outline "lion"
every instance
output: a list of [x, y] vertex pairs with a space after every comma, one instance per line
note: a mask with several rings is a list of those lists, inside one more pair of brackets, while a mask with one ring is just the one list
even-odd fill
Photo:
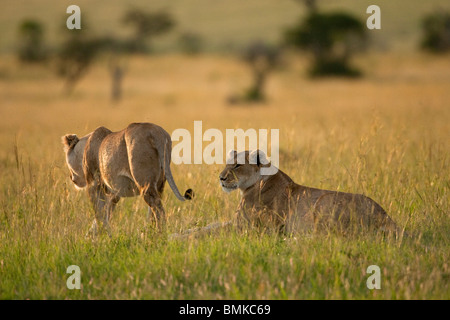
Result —
[[92, 132], [80, 138], [75, 134], [68, 134], [62, 137], [67, 164], [72, 182], [77, 189], [86, 189], [95, 212], [95, 218], [90, 232], [96, 233], [98, 221], [110, 233], [108, 222], [111, 214], [121, 197], [130, 197], [142, 195], [148, 206], [149, 216], [154, 218], [158, 229], [165, 221], [165, 212], [161, 202], [161, 198], [166, 180], [177, 198], [181, 201], [190, 200], [194, 194], [190, 188], [182, 196], [176, 185], [170, 169], [172, 143], [170, 135], [160, 126], [150, 123], [132, 123], [126, 128], [115, 133], [104, 127], [99, 127]]
[[379, 204], [365, 195], [318, 189], [304, 186], [297, 184], [285, 173], [271, 164], [263, 151], [259, 150], [238, 152], [230, 150], [227, 157], [227, 164], [219, 176], [220, 187], [227, 193], [239, 189], [242, 196], [241, 200], [236, 211], [236, 218], [231, 221], [213, 223], [204, 227], [189, 229], [182, 233], [175, 233], [168, 236], [172, 240], [183, 239], [211, 234], [219, 230], [244, 229], [250, 227], [255, 227], [265, 231], [274, 231], [279, 234], [290, 235], [312, 232], [327, 231], [337, 231], [344, 234], [365, 229], [379, 230], [395, 236], [406, 235], [396, 224]]
[[380, 230], [398, 235], [400, 230], [396, 224], [379, 204], [365, 195], [318, 189], [304, 186], [297, 184], [285, 173], [277, 168], [275, 174], [267, 175], [261, 173], [262, 168], [273, 167], [267, 158], [264, 152], [260, 150], [238, 152], [231, 150], [227, 158], [227, 163], [219, 177], [220, 184], [223, 190], [228, 193], [239, 188], [242, 198], [237, 210], [237, 219], [239, 225], [250, 225], [280, 231], [289, 234], [305, 231], [313, 231], [334, 229], [344, 233], [363, 228], [367, 228]]

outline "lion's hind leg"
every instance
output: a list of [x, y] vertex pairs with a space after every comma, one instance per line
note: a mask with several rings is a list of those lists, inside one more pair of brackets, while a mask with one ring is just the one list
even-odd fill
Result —
[[165, 179], [162, 164], [160, 163], [157, 149], [148, 144], [147, 138], [143, 139], [127, 139], [127, 147], [129, 164], [132, 177], [136, 186], [140, 192], [148, 206], [148, 216], [154, 220], [157, 229], [161, 230], [165, 222], [165, 212], [162, 204], [161, 197], [164, 187]]
[[153, 218], [155, 225], [158, 230], [162, 230], [162, 229], [165, 224], [165, 211], [162, 204], [161, 197], [159, 193], [155, 188], [149, 189], [151, 190], [146, 190], [143, 196], [145, 201], [148, 206], [148, 214], [149, 218]]
[[98, 234], [98, 226], [100, 223], [102, 227], [111, 237], [111, 232], [109, 222], [111, 214], [114, 209], [120, 198], [106, 193], [106, 187], [98, 184], [93, 185], [88, 187], [88, 192], [91, 203], [92, 203], [95, 214], [95, 218], [86, 236], [90, 235], [95, 236]]

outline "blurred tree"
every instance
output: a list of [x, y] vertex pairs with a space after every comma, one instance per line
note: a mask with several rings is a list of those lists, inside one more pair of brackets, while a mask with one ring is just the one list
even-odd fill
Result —
[[195, 33], [189, 32], [185, 32], [180, 35], [180, 36], [178, 40], [178, 43], [182, 52], [190, 55], [197, 54], [202, 51], [203, 42], [201, 36]]
[[126, 71], [126, 65], [123, 60], [119, 59], [121, 58], [116, 56], [110, 59], [109, 66], [110, 73], [112, 82], [111, 93], [111, 98], [113, 102], [117, 102], [121, 100], [122, 94], [122, 89], [123, 77]]
[[57, 53], [56, 60], [56, 66], [58, 75], [64, 78], [66, 91], [67, 93], [71, 92], [78, 81], [86, 74], [100, 50], [103, 44], [103, 40], [94, 38], [90, 36], [87, 30], [84, 28], [80, 30], [73, 29], [67, 32], [64, 41], [61, 45]]
[[243, 58], [251, 68], [253, 76], [253, 84], [247, 91], [245, 97], [247, 101], [260, 101], [265, 100], [264, 90], [267, 77], [279, 61], [279, 51], [275, 48], [261, 42], [254, 42], [248, 46], [244, 52]]
[[228, 98], [228, 102], [233, 104], [240, 102], [260, 102], [265, 100], [266, 96], [264, 92], [267, 78], [269, 74], [280, 62], [280, 53], [279, 49], [268, 45], [262, 42], [257, 41], [250, 44], [246, 47], [242, 55], [242, 59], [248, 64], [252, 73], [252, 84], [244, 93], [242, 97], [233, 96]]
[[360, 71], [350, 66], [349, 63], [352, 56], [358, 51], [364, 48], [367, 38], [364, 24], [356, 18], [346, 13], [335, 12], [329, 13], [320, 13], [316, 11], [311, 11], [307, 16], [305, 20], [301, 20], [297, 25], [287, 30], [285, 34], [285, 40], [287, 44], [294, 46], [312, 53], [313, 59], [313, 65], [311, 71], [312, 76], [338, 75], [345, 76], [356, 76], [360, 75]]
[[175, 24], [174, 20], [170, 14], [164, 11], [154, 12], [146, 12], [141, 9], [132, 9], [127, 11], [123, 17], [123, 23], [127, 25], [132, 25], [134, 28], [134, 37], [130, 42], [130, 49], [135, 52], [147, 52], [148, 48], [145, 43], [154, 37], [169, 31]]
[[47, 58], [47, 53], [44, 47], [44, 29], [41, 23], [35, 20], [28, 19], [20, 23], [18, 30], [20, 43], [18, 49], [18, 56], [21, 61], [26, 62], [34, 63], [35, 62], [41, 62]]
[[450, 51], [450, 13], [448, 12], [439, 11], [432, 14], [426, 16], [422, 21], [423, 37], [421, 43], [421, 48], [437, 53], [446, 52]]
[[128, 41], [114, 38], [106, 37], [98, 40], [99, 44], [99, 48], [103, 53], [107, 55], [108, 65], [109, 72], [111, 77], [111, 100], [114, 102], [118, 102], [122, 97], [122, 88], [123, 78], [128, 68], [127, 57], [129, 53], [133, 52], [133, 48]]
[[97, 57], [101, 55], [106, 58], [110, 76], [111, 76], [111, 98], [113, 102], [118, 102], [122, 96], [122, 86], [123, 78], [127, 70], [126, 55], [131, 50], [127, 41], [123, 41], [119, 39], [108, 37], [86, 37], [79, 33], [76, 33], [66, 38], [59, 51], [57, 60], [58, 74], [64, 78], [66, 82], [66, 89], [67, 93], [71, 92], [76, 84], [87, 72]]
[[123, 78], [127, 70], [127, 55], [134, 53], [147, 51], [145, 44], [146, 40], [168, 31], [174, 24], [172, 17], [166, 12], [147, 13], [142, 10], [134, 9], [129, 11], [124, 15], [123, 22], [127, 24], [132, 24], [135, 28], [135, 35], [131, 40], [112, 37], [96, 37], [93, 32], [89, 30], [89, 26], [84, 18], [83, 29], [79, 30], [67, 30], [67, 28], [62, 28], [65, 30], [64, 41], [60, 47], [57, 56], [56, 62], [58, 74], [65, 79], [66, 92], [70, 93], [76, 84], [88, 71], [92, 64], [99, 55], [106, 57], [110, 76], [111, 76], [111, 99], [115, 102], [119, 101], [122, 96], [122, 88]]

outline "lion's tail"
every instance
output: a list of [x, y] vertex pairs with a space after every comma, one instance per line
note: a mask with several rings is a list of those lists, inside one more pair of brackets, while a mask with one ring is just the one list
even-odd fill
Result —
[[176, 197], [181, 201], [190, 200], [193, 198], [194, 194], [193, 190], [189, 188], [189, 189], [185, 191], [184, 196], [180, 193], [175, 182], [170, 169], [171, 155], [172, 143], [169, 135], [168, 141], [164, 145], [163, 150], [158, 150], [161, 162], [163, 165], [165, 175], [168, 183]]

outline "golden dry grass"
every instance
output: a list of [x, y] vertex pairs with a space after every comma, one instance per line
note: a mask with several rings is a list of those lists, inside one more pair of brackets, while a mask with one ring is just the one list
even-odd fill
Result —
[[[233, 58], [222, 56], [205, 56], [187, 57], [176, 55], [131, 58], [125, 79], [123, 102], [113, 105], [109, 99], [109, 77], [104, 63], [98, 64], [79, 84], [70, 98], [64, 95], [61, 81], [43, 67], [22, 67], [12, 58], [3, 58], [0, 65], [0, 261], [0, 297], [7, 298], [291, 298], [439, 298], [448, 299], [449, 196], [450, 75], [448, 57], [438, 58], [422, 55], [373, 54], [357, 62], [368, 74], [361, 80], [328, 79], [311, 81], [304, 78], [306, 61], [288, 56], [290, 62], [271, 76], [267, 88], [268, 102], [262, 105], [228, 106], [225, 101], [228, 96], [245, 88], [250, 80], [246, 66]], [[86, 195], [73, 189], [68, 178], [60, 137], [67, 133], [85, 134], [102, 125], [116, 131], [135, 121], [157, 123], [170, 132], [178, 128], [185, 128], [192, 132], [194, 120], [203, 120], [203, 128], [280, 129], [280, 167], [298, 183], [310, 186], [367, 194], [385, 207], [393, 219], [415, 236], [415, 240], [404, 248], [398, 243], [385, 243], [379, 239], [344, 239], [332, 236], [288, 242], [252, 235], [247, 238], [223, 235], [187, 243], [168, 244], [148, 230], [143, 199], [127, 199], [121, 202], [112, 220], [113, 238], [91, 243], [83, 238], [92, 218]], [[168, 233], [231, 218], [239, 200], [239, 194], [225, 195], [220, 188], [217, 180], [221, 165], [171, 165], [179, 189], [191, 187], [197, 192], [196, 200], [180, 204], [167, 186], [163, 201], [169, 218]], [[65, 269], [70, 263], [80, 264], [84, 271], [83, 290], [78, 294], [65, 289]], [[372, 292], [365, 288], [365, 268], [370, 264], [380, 264], [384, 273], [383, 290]], [[109, 270], [110, 278], [103, 274], [102, 268]], [[114, 283], [116, 289], [103, 292]]]

